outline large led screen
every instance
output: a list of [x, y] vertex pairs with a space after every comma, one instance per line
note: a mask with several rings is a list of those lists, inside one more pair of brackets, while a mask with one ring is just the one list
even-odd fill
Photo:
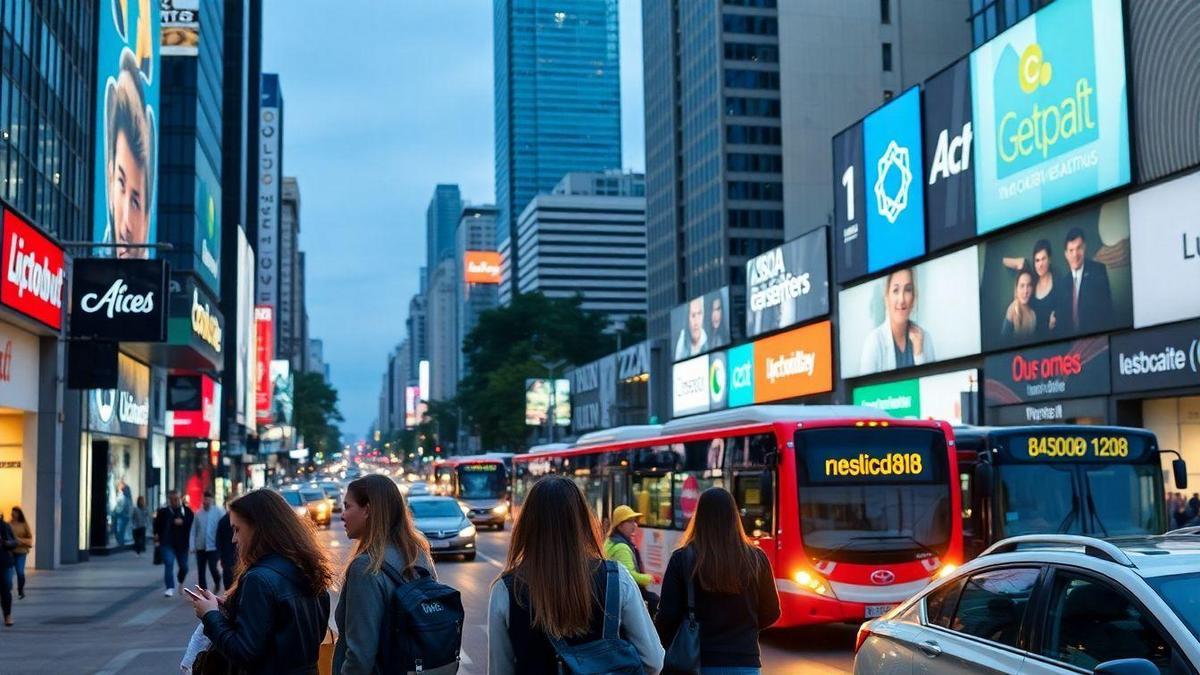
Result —
[[924, 85], [924, 114], [925, 196], [930, 250], [940, 250], [976, 235], [974, 173], [971, 165], [973, 140], [970, 73], [968, 61], [964, 58], [931, 78]]
[[829, 279], [827, 259], [827, 229], [822, 227], [747, 261], [746, 267], [747, 291], [747, 321], [746, 336], [751, 337], [790, 326], [829, 313]]
[[1127, 183], [1131, 179], [1122, 0], [1057, 0], [975, 50], [970, 57], [973, 97], [977, 231], [985, 233]]
[[1131, 324], [1130, 237], [1128, 200], [1121, 198], [1056, 217], [1036, 227], [999, 237], [980, 245], [980, 308], [983, 325], [983, 347], [988, 352], [1044, 341], [1063, 339], [1126, 327]]
[[732, 316], [729, 300], [729, 287], [722, 288], [694, 298], [672, 310], [671, 319], [672, 353], [676, 362], [729, 345], [731, 338], [730, 327]]
[[[1200, 173], [1194, 173], [1136, 193], [1129, 197], [1134, 326], [1140, 328], [1200, 316], [1200, 275], [1200, 223], [1197, 217], [1196, 199], [1200, 194]], [[1191, 292], [1175, 292], [1185, 288]]]
[[867, 272], [874, 272], [922, 255], [925, 251], [924, 189], [922, 184], [923, 168], [920, 89], [914, 87], [866, 117], [863, 123], [865, 176], [867, 196]]
[[980, 348], [979, 302], [975, 281], [978, 277], [978, 252], [972, 247], [909, 267], [900, 268], [887, 275], [844, 290], [839, 294], [839, 350], [842, 378], [850, 378], [975, 354]]

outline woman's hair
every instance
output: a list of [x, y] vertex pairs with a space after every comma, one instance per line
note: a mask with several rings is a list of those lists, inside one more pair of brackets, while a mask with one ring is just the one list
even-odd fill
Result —
[[[1050, 242], [1046, 239], [1040, 239], [1035, 243], [1030, 261], [1031, 263], [1036, 260], [1036, 258], [1039, 252], [1045, 252], [1049, 263], [1048, 271], [1052, 271], [1053, 267], [1053, 256]], [[1031, 264], [1028, 269], [1032, 270], [1033, 268]]]
[[405, 563], [405, 571], [411, 568], [429, 556], [429, 544], [417, 529], [412, 515], [404, 498], [395, 482], [386, 476], [373, 474], [353, 480], [347, 487], [347, 497], [353, 500], [358, 506], [369, 509], [364, 535], [358, 539], [351, 560], [361, 554], [367, 553], [369, 557], [368, 571], [378, 573], [385, 560], [386, 547], [390, 544], [397, 549]]
[[762, 560], [752, 540], [745, 534], [735, 500], [728, 491], [720, 487], [710, 487], [701, 494], [694, 514], [681, 539], [680, 548], [691, 546], [695, 554], [694, 576], [705, 591], [720, 593], [738, 593], [756, 580]]
[[[599, 601], [595, 594], [593, 576], [598, 561], [603, 559], [599, 527], [580, 489], [572, 480], [559, 476], [547, 476], [535, 483], [526, 497], [514, 526], [507, 562], [502, 575], [512, 575], [513, 591], [527, 591], [530, 614], [534, 627], [555, 638], [573, 637], [585, 634], [590, 626], [593, 606]], [[520, 602], [524, 593], [513, 592]]]
[[146, 501], [144, 495], [139, 495], [136, 501], [136, 505], [140, 507], [144, 505]]
[[26, 518], [22, 508], [18, 506], [14, 506], [12, 509], [13, 522], [26, 523]]
[[1016, 296], [1022, 278], [1028, 276], [1031, 287], [1037, 283], [1037, 277], [1030, 266], [1025, 266], [1017, 272], [1014, 282], [1014, 297], [1010, 305], [1006, 316], [1011, 321], [1014, 333], [1020, 335], [1029, 334], [1034, 330], [1036, 322], [1036, 312], [1026, 304], [1022, 304]]
[[308, 583], [309, 590], [315, 594], [328, 589], [333, 578], [333, 572], [324, 550], [317, 542], [312, 524], [298, 516], [279, 493], [265, 488], [252, 491], [230, 502], [228, 506], [229, 510], [252, 528], [252, 532], [238, 532], [238, 559], [236, 570], [237, 579], [230, 591], [230, 597], [245, 573], [250, 567], [268, 555], [277, 554], [291, 561]]

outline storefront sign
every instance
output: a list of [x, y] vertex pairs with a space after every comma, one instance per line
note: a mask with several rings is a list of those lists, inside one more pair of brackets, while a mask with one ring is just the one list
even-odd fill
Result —
[[1170, 388], [1192, 387], [1200, 384], [1200, 322], [1193, 321], [1187, 323], [1123, 334], [1112, 337], [1112, 355], [1111, 372], [1114, 392], [1128, 392]]
[[219, 440], [220, 436], [220, 417], [219, 412], [221, 385], [206, 375], [200, 374], [170, 375], [167, 385], [167, 435], [176, 438], [189, 438]]
[[192, 296], [191, 323], [193, 332], [202, 340], [210, 346], [219, 354], [222, 350], [222, 338], [223, 332], [220, 315], [212, 309], [206, 297], [202, 303], [198, 289], [193, 288]]
[[624, 349], [617, 353], [617, 379], [624, 381], [631, 378], [650, 373], [650, 351], [649, 342], [643, 342], [628, 348]]
[[118, 386], [114, 389], [97, 389], [87, 391], [88, 430], [135, 438], [147, 438], [150, 412], [149, 390], [150, 372], [148, 367], [122, 353], [118, 358]]
[[1196, 208], [1196, 197], [1200, 192], [1200, 173], [1195, 173], [1133, 194], [1129, 199], [1129, 207], [1132, 265], [1134, 326], [1140, 328], [1200, 316], [1200, 293], [1191, 292], [1177, 293], [1169, 291], [1176, 288], [1200, 289], [1200, 216]]
[[1110, 388], [1108, 361], [1108, 337], [1101, 336], [992, 356], [985, 361], [985, 398], [987, 406], [1000, 406], [1034, 401], [1057, 400], [1109, 394]]
[[219, 369], [222, 362], [224, 320], [217, 303], [208, 292], [199, 286], [190, 274], [177, 274], [172, 277], [172, 292], [168, 334], [170, 344], [186, 346], [203, 356]]
[[2, 245], [3, 273], [0, 277], [0, 303], [55, 330], [62, 329], [62, 307], [65, 276], [65, 262], [63, 250], [49, 238], [12, 211], [5, 209], [3, 215]]
[[1107, 415], [1107, 397], [1093, 397], [1092, 398], [1072, 399], [1062, 401], [1003, 406], [989, 409], [987, 413], [987, 423], [1007, 426], [1016, 425], [1041, 424], [1056, 423], [1082, 419], [1097, 423], [1104, 423]]
[[71, 286], [70, 337], [85, 337], [127, 342], [165, 342], [167, 335], [167, 266], [164, 260], [115, 259], [111, 258], [83, 258], [75, 260], [73, 268], [74, 278]]
[[8, 324], [0, 322], [0, 407], [28, 411], [36, 411], [38, 407], [39, 377], [39, 351], [38, 340], [35, 336]]
[[270, 364], [274, 357], [274, 317], [273, 308], [268, 305], [259, 305], [255, 307], [256, 349], [256, 365], [255, 410], [258, 425], [266, 425], [271, 423], [271, 405], [273, 398], [273, 384], [270, 374]]

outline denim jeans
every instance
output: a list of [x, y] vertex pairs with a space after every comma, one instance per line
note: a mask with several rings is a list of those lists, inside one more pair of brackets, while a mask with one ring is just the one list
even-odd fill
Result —
[[15, 572], [17, 592], [23, 596], [26, 577], [25, 574], [25, 567], [28, 554], [13, 554], [14, 561], [14, 565], [5, 569], [4, 574], [7, 578], [9, 589], [13, 589], [13, 576]]
[[[174, 589], [177, 583], [181, 584], [185, 581], [188, 571], [188, 553], [185, 549], [181, 552], [176, 550], [169, 545], [161, 545], [161, 551], [163, 563], [164, 584], [166, 589]], [[173, 568], [178, 564], [178, 573], [173, 579]]]

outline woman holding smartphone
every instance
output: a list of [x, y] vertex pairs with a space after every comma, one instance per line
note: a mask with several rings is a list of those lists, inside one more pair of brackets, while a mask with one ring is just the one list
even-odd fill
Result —
[[236, 673], [276, 674], [316, 673], [320, 644], [327, 631], [330, 608], [329, 587], [333, 576], [332, 569], [309, 524], [296, 516], [282, 496], [270, 490], [260, 488], [229, 503], [230, 522], [239, 557], [235, 581], [223, 599], [204, 589], [185, 589], [214, 649], [226, 658]]

